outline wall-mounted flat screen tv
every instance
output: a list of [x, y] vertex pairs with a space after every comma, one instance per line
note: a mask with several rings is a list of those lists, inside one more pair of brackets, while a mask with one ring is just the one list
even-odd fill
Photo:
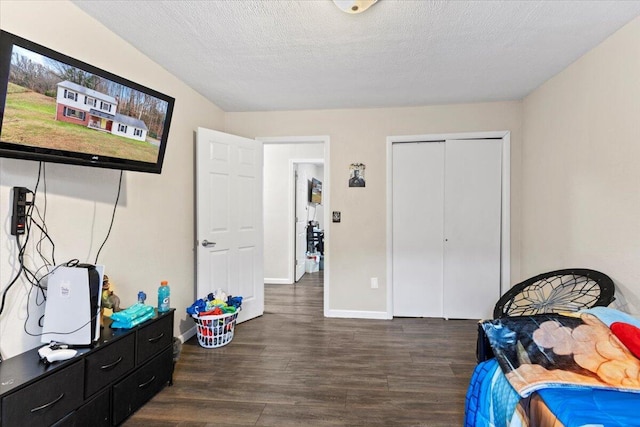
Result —
[[315, 178], [313, 178], [310, 182], [309, 202], [313, 204], [322, 204], [322, 182]]
[[156, 173], [161, 173], [174, 104], [174, 98], [17, 36], [0, 30], [0, 156], [4, 157]]

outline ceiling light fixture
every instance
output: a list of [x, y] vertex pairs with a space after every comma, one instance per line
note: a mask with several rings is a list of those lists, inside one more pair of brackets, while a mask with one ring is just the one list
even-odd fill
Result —
[[379, 0], [333, 0], [337, 7], [343, 11], [349, 13], [354, 14], [363, 12]]

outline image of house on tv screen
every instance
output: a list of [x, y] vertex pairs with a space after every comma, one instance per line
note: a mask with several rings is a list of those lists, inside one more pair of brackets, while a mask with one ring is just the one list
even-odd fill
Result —
[[128, 138], [145, 141], [148, 128], [142, 120], [114, 112], [118, 110], [118, 99], [114, 97], [66, 80], [57, 84], [56, 111], [56, 119], [65, 122], [83, 125], [98, 130], [105, 131]]
[[91, 155], [112, 157], [143, 162], [155, 163], [158, 158], [160, 143], [167, 113], [168, 103], [146, 93], [15, 45], [12, 52], [8, 88], [2, 130], [2, 141], [42, 148], [85, 153]]

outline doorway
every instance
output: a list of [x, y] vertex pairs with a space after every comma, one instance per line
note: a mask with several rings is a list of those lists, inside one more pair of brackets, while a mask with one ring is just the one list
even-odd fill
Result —
[[[329, 229], [330, 193], [329, 136], [304, 136], [300, 137], [269, 137], [255, 138], [264, 144], [264, 199], [265, 259], [264, 280], [266, 284], [293, 284], [296, 280], [296, 270], [300, 272], [301, 262], [299, 254], [296, 258], [296, 249], [306, 249], [306, 227], [313, 218], [324, 227], [324, 241], [327, 248], [330, 237]], [[296, 192], [296, 168], [301, 179], [308, 181], [318, 177], [318, 172], [313, 172], [313, 167], [318, 171], [320, 166], [322, 171], [322, 202], [320, 206], [311, 207], [306, 211], [296, 215], [296, 199], [304, 201], [300, 205], [308, 205], [308, 185], [301, 184]], [[329, 286], [330, 254], [326, 250], [323, 261], [324, 273], [324, 312], [326, 317], [328, 305]], [[301, 174], [300, 169], [313, 166]]]
[[323, 236], [325, 226], [323, 213], [324, 209], [322, 202], [322, 183], [324, 179], [324, 159], [312, 159], [304, 160], [290, 159], [290, 166], [294, 184], [293, 192], [294, 196], [294, 231], [295, 235], [293, 256], [294, 270], [293, 274], [294, 282], [298, 282], [305, 274], [316, 272], [323, 268], [323, 240], [317, 236]]
[[387, 296], [389, 316], [464, 318], [483, 318], [510, 283], [509, 258], [509, 132], [485, 132], [465, 134], [425, 135], [388, 138], [388, 196], [388, 292]]

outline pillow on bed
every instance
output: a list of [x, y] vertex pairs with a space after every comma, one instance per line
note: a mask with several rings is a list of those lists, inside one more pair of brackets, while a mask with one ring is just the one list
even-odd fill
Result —
[[610, 325], [610, 329], [614, 334], [636, 357], [640, 359], [640, 328], [630, 324], [621, 322], [615, 322]]
[[598, 306], [593, 308], [580, 310], [580, 312], [584, 312], [592, 314], [599, 318], [603, 323], [610, 327], [614, 322], [622, 322], [633, 325], [640, 328], [640, 319], [639, 319], [621, 311], [612, 308], [606, 307], [602, 307]]

